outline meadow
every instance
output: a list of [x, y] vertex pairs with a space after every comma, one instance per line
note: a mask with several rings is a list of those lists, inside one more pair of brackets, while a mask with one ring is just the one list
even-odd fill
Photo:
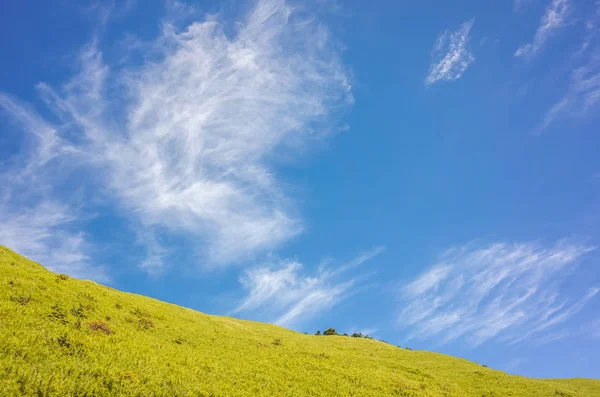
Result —
[[332, 336], [307, 335], [269, 324], [210, 315], [150, 298], [120, 291], [89, 281], [83, 281], [54, 273], [0, 245], [0, 396], [420, 396], [475, 397], [538, 396], [587, 397], [600, 396], [600, 381], [588, 379], [536, 379], [514, 376], [459, 358], [423, 351], [410, 350], [372, 339]]

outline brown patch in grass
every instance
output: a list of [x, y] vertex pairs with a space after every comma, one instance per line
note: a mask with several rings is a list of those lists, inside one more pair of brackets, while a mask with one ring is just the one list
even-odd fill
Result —
[[102, 321], [93, 321], [88, 323], [88, 325], [92, 330], [97, 331], [101, 331], [108, 335], [112, 334], [112, 331], [106, 323]]

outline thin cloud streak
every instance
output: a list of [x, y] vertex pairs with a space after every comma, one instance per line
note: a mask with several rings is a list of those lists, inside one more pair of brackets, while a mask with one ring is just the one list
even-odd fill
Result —
[[518, 48], [514, 54], [515, 57], [528, 57], [532, 56], [542, 49], [549, 38], [559, 29], [567, 25], [568, 17], [571, 12], [571, 5], [568, 0], [552, 0], [541, 19], [540, 24], [534, 36], [532, 43], [525, 44]]
[[82, 233], [69, 231], [68, 227], [75, 219], [68, 209], [56, 203], [45, 201], [33, 208], [22, 212], [9, 209], [0, 204], [0, 243], [42, 264], [50, 270], [59, 273], [65, 273], [77, 278], [90, 279], [105, 283], [110, 282], [110, 278], [103, 267], [93, 266], [87, 253], [89, 249]]
[[57, 127], [44, 121], [31, 109], [24, 104], [6, 94], [0, 93], [0, 110], [8, 116], [10, 122], [19, 130], [26, 132], [19, 152], [6, 159], [0, 177], [0, 184], [3, 188], [0, 194], [0, 243], [42, 264], [53, 271], [68, 274], [74, 277], [89, 279], [101, 282], [109, 282], [110, 278], [103, 267], [92, 265], [88, 253], [90, 249], [83, 233], [71, 230], [78, 216], [77, 208], [64, 200], [59, 200], [54, 193], [54, 185], [62, 179], [56, 176], [68, 173], [63, 161], [78, 151], [59, 137]]
[[445, 31], [438, 37], [432, 53], [434, 60], [430, 68], [429, 73], [425, 81], [425, 85], [428, 86], [440, 81], [453, 81], [459, 79], [475, 59], [467, 47], [469, 40], [469, 34], [475, 20], [474, 18], [463, 23], [460, 28], [453, 32]]
[[368, 261], [383, 252], [383, 248], [376, 248], [365, 253], [336, 269], [328, 269], [321, 266], [314, 275], [308, 274], [301, 263], [294, 261], [283, 261], [277, 264], [269, 264], [246, 271], [240, 281], [242, 285], [249, 293], [232, 313], [253, 313], [277, 324], [288, 327], [296, 325], [319, 315], [328, 310], [361, 288], [361, 277], [351, 277], [344, 280], [339, 280], [342, 274]]
[[445, 343], [461, 338], [474, 346], [490, 340], [496, 340], [506, 343], [516, 343], [526, 340], [548, 338], [548, 332], [578, 313], [598, 292], [599, 288], [591, 288], [579, 300], [561, 296], [557, 285], [561, 275], [574, 266], [581, 257], [594, 249], [574, 242], [562, 241], [549, 248], [533, 243], [498, 243], [485, 246], [469, 245], [452, 249], [442, 254], [436, 264], [413, 281], [405, 285], [401, 291], [403, 306], [397, 321], [400, 326], [411, 330], [411, 338], [435, 339]]
[[303, 230], [302, 220], [275, 173], [274, 164], [282, 154], [295, 153], [310, 141], [324, 136], [335, 127], [336, 115], [353, 103], [349, 83], [327, 29], [314, 19], [302, 19], [282, 0], [261, 0], [235, 27], [235, 34], [225, 34], [228, 25], [213, 19], [192, 23], [181, 30], [166, 18], [161, 36], [151, 43], [139, 43], [135, 48], [146, 49], [143, 65], [105, 64], [99, 42], [92, 42], [80, 54], [81, 72], [58, 90], [42, 82], [38, 87], [41, 96], [62, 123], [56, 129], [61, 135], [60, 148], [75, 148], [77, 160], [93, 171], [99, 189], [115, 198], [136, 229], [149, 241], [148, 257], [140, 267], [154, 274], [164, 270], [164, 249], [156, 245], [159, 238], [148, 234], [177, 233], [194, 242], [202, 254], [201, 262], [208, 266], [222, 266], [236, 263], [277, 247]]
[[554, 123], [562, 119], [583, 119], [590, 114], [594, 114], [593, 110], [597, 108], [600, 98], [600, 46], [598, 40], [598, 26], [600, 22], [600, 2], [595, 12], [586, 23], [586, 35], [581, 46], [574, 54], [571, 60], [579, 65], [570, 72], [569, 83], [564, 95], [549, 108], [540, 124], [534, 132], [540, 135]]
[[378, 328], [364, 328], [360, 329], [352, 329], [347, 333], [351, 335], [354, 333], [358, 333], [363, 335], [364, 336], [372, 336], [378, 332]]

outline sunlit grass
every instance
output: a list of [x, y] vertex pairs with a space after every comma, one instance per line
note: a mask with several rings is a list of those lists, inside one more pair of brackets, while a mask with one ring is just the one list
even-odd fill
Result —
[[560, 396], [585, 397], [600, 396], [600, 381], [580, 379], [570, 380], [542, 380], [511, 376], [462, 359], [421, 351], [411, 351], [374, 340], [336, 336], [305, 335], [272, 325], [204, 314], [149, 298], [122, 292], [88, 281], [82, 281], [55, 274], [7, 249], [0, 246], [0, 396], [96, 396], [119, 395], [160, 396], [405, 396]]

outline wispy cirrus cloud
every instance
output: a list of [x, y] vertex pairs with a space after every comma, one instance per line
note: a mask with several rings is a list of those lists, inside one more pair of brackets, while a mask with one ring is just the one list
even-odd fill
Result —
[[[93, 265], [89, 258], [89, 247], [84, 234], [71, 227], [79, 215], [77, 206], [56, 196], [54, 184], [59, 184], [67, 172], [63, 161], [73, 155], [78, 151], [58, 135], [58, 129], [53, 125], [44, 121], [30, 108], [16, 99], [0, 92], [0, 113], [7, 114], [9, 122], [15, 126], [21, 136], [20, 150], [4, 159], [0, 173], [0, 243], [47, 266], [50, 270], [81, 278], [91, 279], [101, 282], [111, 281], [104, 268]], [[24, 130], [26, 134], [20, 134]]]
[[428, 86], [440, 81], [453, 81], [460, 78], [475, 59], [468, 47], [470, 31], [475, 21], [474, 18], [465, 22], [454, 32], [444, 31], [438, 38], [432, 52], [433, 62], [430, 68], [429, 73], [425, 81], [425, 85]]
[[524, 340], [534, 339], [541, 343], [550, 337], [556, 326], [563, 325], [571, 317], [580, 311], [590, 299], [597, 295], [600, 289], [596, 287], [590, 288], [577, 298], [562, 295], [558, 287], [561, 278], [585, 254], [595, 248], [563, 240], [548, 248], [536, 243], [497, 243], [484, 246], [469, 245], [452, 249], [442, 254], [437, 262], [413, 281], [403, 286], [401, 293], [404, 306], [398, 317], [398, 324], [411, 330], [411, 337], [437, 340], [444, 343], [461, 338], [474, 346], [489, 340], [497, 340], [506, 343], [517, 343]]
[[360, 277], [345, 277], [345, 281], [340, 279], [343, 274], [380, 254], [384, 249], [380, 247], [364, 253], [336, 269], [329, 269], [322, 266], [312, 275], [306, 272], [303, 265], [296, 261], [283, 261], [279, 263], [266, 265], [248, 270], [240, 280], [243, 287], [247, 290], [248, 294], [234, 311], [234, 313], [253, 313], [282, 326], [292, 326], [319, 315], [331, 308], [360, 288]]
[[367, 327], [369, 328], [351, 328], [348, 332], [349, 335], [352, 335], [354, 333], [360, 333], [360, 334], [368, 336], [372, 336], [377, 333], [379, 329], [377, 328], [371, 327]]
[[158, 273], [164, 268], [163, 256], [166, 252], [150, 234], [176, 233], [194, 242], [202, 253], [202, 262], [208, 265], [228, 265], [274, 248], [302, 231], [302, 221], [274, 171], [278, 156], [293, 153], [312, 140], [321, 138], [335, 128], [335, 115], [353, 102], [349, 83], [327, 29], [314, 18], [298, 16], [284, 0], [261, 0], [236, 23], [209, 18], [181, 27], [174, 25], [181, 18], [165, 19], [161, 35], [152, 42], [140, 42], [135, 47], [142, 62], [106, 63], [97, 40], [85, 47], [79, 58], [80, 72], [59, 89], [43, 83], [38, 86], [41, 96], [60, 121], [53, 129], [61, 140], [60, 148], [73, 148], [79, 166], [87, 167], [97, 188], [115, 200], [134, 227], [143, 232], [142, 241], [150, 241], [148, 257], [140, 266], [149, 273]]
[[597, 2], [595, 12], [590, 15], [585, 23], [585, 36], [581, 45], [573, 54], [570, 61], [577, 65], [570, 73], [568, 79], [569, 83], [563, 96], [550, 107], [535, 133], [541, 133], [556, 121], [563, 119], [584, 119], [588, 114], [593, 114], [592, 110], [597, 108], [600, 98], [600, 44], [599, 40], [600, 10], [600, 3]]
[[574, 118], [581, 118], [588, 114], [590, 110], [595, 108], [600, 100], [600, 53], [595, 53], [590, 61], [586, 64], [577, 68], [571, 73], [569, 86], [565, 95], [547, 111], [541, 123], [536, 132], [540, 133], [546, 129], [554, 122], [559, 119], [565, 117]]
[[89, 248], [83, 233], [71, 230], [70, 225], [75, 219], [72, 209], [66, 208], [59, 203], [48, 201], [43, 201], [26, 210], [16, 210], [7, 206], [0, 205], [0, 243], [42, 264], [52, 271], [59, 273], [65, 273], [77, 278], [90, 279], [100, 282], [110, 282], [110, 278], [105, 268], [98, 266], [93, 266], [88, 254]]
[[539, 51], [545, 44], [550, 37], [559, 29], [567, 25], [569, 16], [572, 8], [569, 0], [552, 0], [545, 10], [545, 14], [541, 17], [540, 25], [537, 30], [531, 43], [525, 44], [518, 48], [513, 56], [517, 57], [528, 57], [533, 55]]

